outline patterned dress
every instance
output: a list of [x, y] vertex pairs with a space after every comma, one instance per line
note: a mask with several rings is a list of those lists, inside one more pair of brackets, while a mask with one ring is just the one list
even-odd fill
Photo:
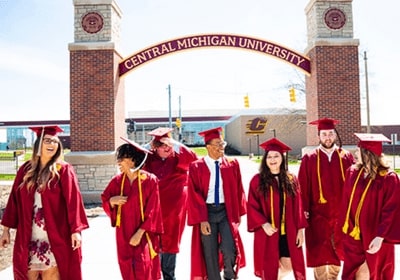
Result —
[[45, 270], [49, 268], [57, 265], [55, 258], [52, 252], [46, 229], [42, 204], [41, 194], [39, 189], [36, 189], [34, 197], [34, 203], [32, 225], [32, 235], [31, 240], [29, 244], [29, 270]]

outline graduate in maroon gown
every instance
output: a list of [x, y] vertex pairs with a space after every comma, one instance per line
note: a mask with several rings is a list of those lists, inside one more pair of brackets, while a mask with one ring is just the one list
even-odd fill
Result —
[[355, 134], [359, 140], [357, 156], [358, 162], [348, 170], [345, 181], [340, 223], [344, 234], [344, 259], [342, 280], [355, 279], [392, 280], [394, 276], [395, 257], [394, 252], [394, 244], [400, 242], [400, 228], [398, 224], [400, 220], [400, 181], [398, 176], [387, 164], [382, 151], [382, 142], [391, 142], [383, 134]]
[[29, 127], [38, 135], [34, 144], [32, 158], [19, 168], [2, 218], [3, 233], [0, 239], [0, 246], [4, 247], [10, 244], [9, 228], [16, 228], [16, 236], [13, 254], [13, 265], [14, 279], [22, 280], [33, 279], [59, 279], [63, 280], [82, 279], [81, 266], [82, 257], [81, 250], [81, 231], [89, 227], [76, 175], [72, 166], [62, 160], [63, 148], [57, 134], [63, 131], [59, 126], [43, 126], [39, 127]]
[[158, 255], [160, 248], [160, 236], [163, 230], [157, 177], [153, 174], [146, 171], [141, 170], [149, 151], [128, 139], [121, 137], [128, 144], [123, 144], [119, 146], [116, 152], [117, 161], [120, 173], [113, 177], [104, 191], [101, 196], [103, 209], [110, 218], [112, 227], [116, 228], [116, 237], [118, 262], [123, 280], [154, 280], [161, 279], [160, 259]]
[[[323, 118], [309, 123], [318, 127], [319, 146], [302, 157], [298, 175], [300, 184], [304, 210], [308, 219], [308, 226], [305, 230], [305, 238], [307, 267], [314, 267], [314, 276], [316, 280], [336, 279], [340, 271], [342, 250], [341, 239], [342, 236], [340, 227], [338, 226], [339, 206], [341, 202], [343, 185], [346, 171], [354, 162], [354, 157], [350, 152], [341, 148], [341, 142], [335, 126], [340, 122], [329, 118]], [[336, 145], [336, 140], [339, 140], [339, 146]]]
[[152, 152], [153, 153], [149, 154], [143, 169], [155, 174], [159, 180], [160, 199], [163, 222], [164, 232], [161, 236], [161, 269], [164, 280], [175, 280], [176, 254], [179, 252], [182, 235], [186, 224], [187, 210], [186, 206], [187, 200], [187, 179], [189, 164], [197, 159], [197, 155], [189, 148], [172, 138], [171, 134], [172, 128], [160, 127], [148, 133], [153, 138], [149, 145]]
[[266, 151], [261, 161], [259, 173], [254, 175], [250, 182], [247, 206], [247, 223], [249, 232], [254, 232], [254, 274], [264, 280], [272, 280], [281, 279], [293, 271], [295, 279], [306, 279], [305, 266], [305, 262], [302, 247], [304, 240], [304, 229], [307, 225], [307, 223], [302, 206], [299, 183], [295, 175], [289, 172], [286, 168], [285, 154], [292, 149], [275, 137], [259, 145]]
[[192, 163], [189, 168], [188, 195], [188, 225], [193, 226], [192, 235], [191, 262], [191, 280], [221, 280], [220, 271], [223, 270], [224, 279], [237, 279], [239, 269], [245, 265], [245, 258], [243, 246], [239, 232], [241, 217], [246, 214], [246, 201], [238, 160], [224, 157], [224, 149], [226, 145], [220, 133], [223, 129], [219, 127], [198, 133], [204, 138], [208, 155]]

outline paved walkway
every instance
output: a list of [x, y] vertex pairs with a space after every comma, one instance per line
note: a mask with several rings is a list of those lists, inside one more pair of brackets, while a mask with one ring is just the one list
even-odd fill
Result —
[[[121, 280], [116, 254], [114, 229], [111, 226], [108, 218], [104, 213], [99, 216], [90, 220], [90, 229], [83, 231], [83, 261], [82, 265], [83, 275], [83, 279], [93, 280], [94, 279], [106, 279]], [[176, 278], [179, 280], [189, 280], [190, 272], [190, 259], [191, 227], [186, 227], [182, 240], [181, 251], [178, 255], [177, 260]], [[239, 271], [239, 278], [244, 280], [259, 279], [254, 276], [253, 271], [253, 234], [246, 232], [247, 221], [245, 216], [240, 227], [241, 233], [245, 247], [247, 266]], [[244, 186], [246, 191], [250, 179], [257, 171], [258, 165], [246, 159], [240, 159]], [[400, 279], [400, 246], [396, 246], [396, 263], [397, 269], [394, 279]], [[0, 279], [3, 280], [13, 279], [12, 274], [12, 268], [10, 267], [0, 272]], [[307, 268], [307, 279], [313, 279], [312, 269]], [[291, 166], [292, 172], [297, 172], [297, 166]], [[286, 280], [294, 280], [293, 276], [289, 275]]]

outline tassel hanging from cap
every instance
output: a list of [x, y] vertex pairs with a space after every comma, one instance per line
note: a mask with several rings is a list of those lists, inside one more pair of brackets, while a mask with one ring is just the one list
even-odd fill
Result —
[[41, 136], [40, 134], [38, 149], [37, 156], [41, 156], [41, 149], [44, 133], [44, 127], [43, 125], [41, 132]]

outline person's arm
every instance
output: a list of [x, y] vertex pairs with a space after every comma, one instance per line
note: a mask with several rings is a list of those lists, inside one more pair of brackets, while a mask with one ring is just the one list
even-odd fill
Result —
[[5, 226], [3, 226], [3, 232], [1, 237], [0, 238], [0, 246], [3, 248], [7, 248], [10, 243], [10, 228]]

